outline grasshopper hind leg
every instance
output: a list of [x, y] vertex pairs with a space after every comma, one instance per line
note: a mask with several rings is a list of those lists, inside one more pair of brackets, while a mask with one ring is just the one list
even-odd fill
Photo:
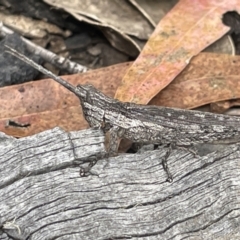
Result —
[[172, 151], [177, 148], [182, 150], [187, 151], [191, 153], [196, 157], [197, 155], [196, 149], [191, 145], [181, 145], [174, 143], [169, 143], [167, 151], [162, 161], [162, 164], [163, 168], [167, 175], [167, 177], [166, 181], [171, 183], [173, 180], [172, 174], [171, 173], [169, 169], [167, 161]]

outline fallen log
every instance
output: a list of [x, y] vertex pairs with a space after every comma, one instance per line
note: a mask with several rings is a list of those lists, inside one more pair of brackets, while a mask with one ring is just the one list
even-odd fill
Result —
[[166, 173], [162, 170], [161, 160], [167, 151], [164, 147], [159, 150], [147, 151], [135, 154], [123, 154], [108, 159], [103, 158], [97, 162], [86, 177], [79, 177], [79, 165], [85, 166], [89, 160], [104, 155], [104, 137], [102, 131], [91, 129], [68, 133], [56, 128], [33, 136], [17, 139], [0, 134], [0, 239], [126, 239], [240, 239], [240, 152], [238, 144], [221, 147], [218, 151], [196, 157], [190, 152], [183, 149], [174, 149], [168, 160], [169, 167], [173, 177], [173, 183], [166, 182]]

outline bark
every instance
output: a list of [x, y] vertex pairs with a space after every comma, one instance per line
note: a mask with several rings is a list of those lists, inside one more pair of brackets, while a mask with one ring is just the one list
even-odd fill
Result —
[[240, 154], [239, 145], [229, 145], [216, 152], [201, 156], [194, 157], [192, 153], [183, 149], [174, 149], [167, 161], [174, 178], [173, 183], [166, 182], [166, 173], [162, 170], [161, 160], [166, 153], [167, 149], [163, 148], [159, 150], [142, 152], [137, 154], [125, 154], [107, 159], [103, 158], [97, 162], [87, 177], [79, 177], [79, 164], [85, 165], [89, 159], [100, 158], [104, 153], [104, 136], [100, 130], [88, 130], [67, 133], [57, 128], [30, 137], [15, 139], [0, 133], [0, 239], [125, 239], [239, 239], [240, 213], [240, 166], [239, 162]]

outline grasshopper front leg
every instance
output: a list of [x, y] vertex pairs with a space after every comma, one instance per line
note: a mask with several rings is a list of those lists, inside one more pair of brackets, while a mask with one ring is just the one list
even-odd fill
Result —
[[117, 126], [112, 127], [108, 132], [109, 136], [108, 151], [107, 149], [108, 153], [109, 156], [113, 156], [117, 155], [119, 145], [121, 137], [122, 138], [124, 134], [124, 132], [125, 130]]
[[[110, 129], [107, 133], [107, 134], [109, 137], [107, 147], [107, 153], [105, 156], [105, 157], [116, 156], [117, 154], [120, 141], [120, 140], [124, 133], [124, 129], [115, 126], [111, 128]], [[99, 159], [94, 159], [96, 160], [91, 161], [88, 166], [87, 168], [80, 168], [80, 176], [82, 177], [86, 176], [86, 173], [90, 171], [90, 170], [96, 163]], [[101, 126], [101, 127], [104, 133], [107, 130], [104, 128], [108, 128], [104, 120]], [[100, 127], [98, 126], [94, 126], [98, 128]]]

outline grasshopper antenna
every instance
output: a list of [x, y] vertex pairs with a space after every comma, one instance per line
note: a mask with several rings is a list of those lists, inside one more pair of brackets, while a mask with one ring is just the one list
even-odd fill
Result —
[[28, 64], [42, 73], [48, 76], [75, 94], [76, 94], [77, 88], [63, 79], [61, 77], [57, 76], [50, 71], [49, 71], [40, 65], [36, 63], [35, 62], [24, 55], [20, 53], [14, 49], [9, 46], [5, 45], [5, 46], [8, 50], [6, 52], [16, 57], [24, 62]]

